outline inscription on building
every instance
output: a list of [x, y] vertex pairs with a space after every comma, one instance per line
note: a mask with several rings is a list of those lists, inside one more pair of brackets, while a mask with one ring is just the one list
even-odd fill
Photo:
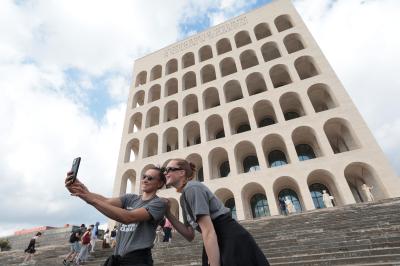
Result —
[[248, 23], [246, 15], [241, 17], [237, 18], [216, 27], [208, 31], [199, 34], [180, 43], [171, 47], [167, 48], [164, 53], [164, 57], [168, 57], [185, 50], [212, 39], [225, 33], [229, 32], [247, 24]]

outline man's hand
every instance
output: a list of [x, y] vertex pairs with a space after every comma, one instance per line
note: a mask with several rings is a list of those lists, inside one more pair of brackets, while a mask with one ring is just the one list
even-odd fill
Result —
[[161, 200], [165, 203], [166, 207], [166, 213], [167, 215], [171, 215], [171, 202], [166, 198], [161, 198]]
[[72, 179], [72, 172], [68, 172], [65, 181], [65, 185], [67, 189], [68, 189], [72, 196], [76, 196], [79, 197], [84, 200], [88, 203], [90, 204], [94, 198], [95, 197], [92, 197], [90, 192], [86, 186], [81, 182], [77, 179], [76, 178], [74, 182]]

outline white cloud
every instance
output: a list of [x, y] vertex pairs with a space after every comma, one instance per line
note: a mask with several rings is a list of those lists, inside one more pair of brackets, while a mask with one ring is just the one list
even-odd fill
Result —
[[[129, 87], [127, 76], [132, 68], [133, 59], [151, 50], [157, 49], [176, 40], [178, 31], [177, 25], [183, 1], [121, 1], [117, 3], [109, 1], [59, 1], [53, 3], [46, 1], [22, 1], [17, 6], [15, 1], [0, 1], [0, 86], [2, 93], [0, 100], [0, 180], [0, 209], [3, 213], [0, 225], [0, 235], [4, 235], [15, 229], [40, 225], [61, 225], [68, 223], [93, 222], [104, 217], [81, 201], [70, 197], [63, 185], [64, 176], [71, 166], [73, 157], [82, 156], [82, 162], [79, 176], [95, 191], [110, 196], [117, 163], [126, 100]], [[91, 116], [85, 91], [97, 89], [93, 78], [106, 77], [107, 92], [116, 104], [109, 106], [100, 122]]]

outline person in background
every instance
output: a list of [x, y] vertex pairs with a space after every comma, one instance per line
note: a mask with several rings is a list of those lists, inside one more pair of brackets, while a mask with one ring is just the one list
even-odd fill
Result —
[[110, 248], [111, 239], [110, 237], [110, 233], [109, 229], [107, 229], [104, 234], [103, 239], [102, 245], [102, 249]]
[[167, 217], [165, 220], [165, 225], [164, 223], [163, 229], [164, 235], [163, 242], [170, 242], [172, 237], [172, 225], [170, 221], [169, 221]]
[[89, 248], [91, 236], [91, 232], [92, 228], [90, 226], [83, 234], [81, 238], [81, 246], [79, 254], [76, 258], [76, 265], [80, 265], [85, 263], [87, 261], [89, 253]]
[[167, 185], [175, 187], [178, 193], [182, 193], [180, 200], [180, 204], [182, 208], [184, 223], [181, 222], [172, 214], [169, 202], [166, 215], [176, 230], [189, 241], [193, 240], [195, 235], [193, 230], [198, 230], [202, 236], [204, 245], [203, 247], [202, 266], [233, 266], [265, 266], [269, 264], [265, 256], [249, 232], [245, 229], [231, 217], [230, 211], [203, 183], [192, 180], [195, 172], [195, 165], [183, 159], [172, 159], [168, 164], [164, 172], [167, 180]]
[[116, 245], [116, 240], [117, 230], [117, 226], [114, 226], [114, 227], [110, 234], [111, 242], [111, 248], [114, 248]]
[[28, 265], [28, 263], [33, 262], [32, 257], [36, 251], [35, 246], [36, 246], [36, 242], [39, 237], [41, 237], [42, 233], [41, 232], [37, 232], [34, 237], [32, 237], [29, 243], [27, 248], [25, 250], [26, 255], [22, 264], [20, 265]]
[[95, 251], [95, 247], [96, 241], [98, 238], [98, 233], [99, 227], [98, 229], [99, 223], [100, 222], [96, 222], [94, 226], [93, 227], [92, 231], [90, 245], [91, 243], [91, 248], [90, 252], [93, 253]]
[[84, 224], [82, 224], [79, 229], [75, 230], [72, 231], [69, 239], [70, 247], [70, 251], [67, 255], [63, 261], [63, 265], [72, 264], [78, 254], [79, 254], [80, 250], [80, 240], [83, 233], [86, 229]]

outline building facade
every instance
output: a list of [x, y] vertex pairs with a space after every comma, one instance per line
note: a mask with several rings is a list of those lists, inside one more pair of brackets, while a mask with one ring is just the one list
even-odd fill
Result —
[[[278, 0], [136, 60], [134, 66], [134, 80], [130, 90], [113, 194], [118, 196], [127, 192], [127, 183], [131, 183], [131, 192], [140, 193], [140, 178], [146, 169], [154, 165], [166, 165], [171, 158], [185, 158], [197, 165], [196, 179], [205, 183], [232, 211], [239, 220], [280, 214], [280, 200], [290, 199], [297, 212], [324, 207], [321, 190], [326, 190], [333, 198], [333, 204], [339, 206], [368, 200], [364, 184], [371, 188], [374, 199], [379, 199], [400, 196], [399, 180], [355, 106], [292, 4], [289, 0]], [[171, 187], [159, 191], [159, 196], [170, 198], [176, 215], [181, 215], [178, 203], [180, 195]]]

